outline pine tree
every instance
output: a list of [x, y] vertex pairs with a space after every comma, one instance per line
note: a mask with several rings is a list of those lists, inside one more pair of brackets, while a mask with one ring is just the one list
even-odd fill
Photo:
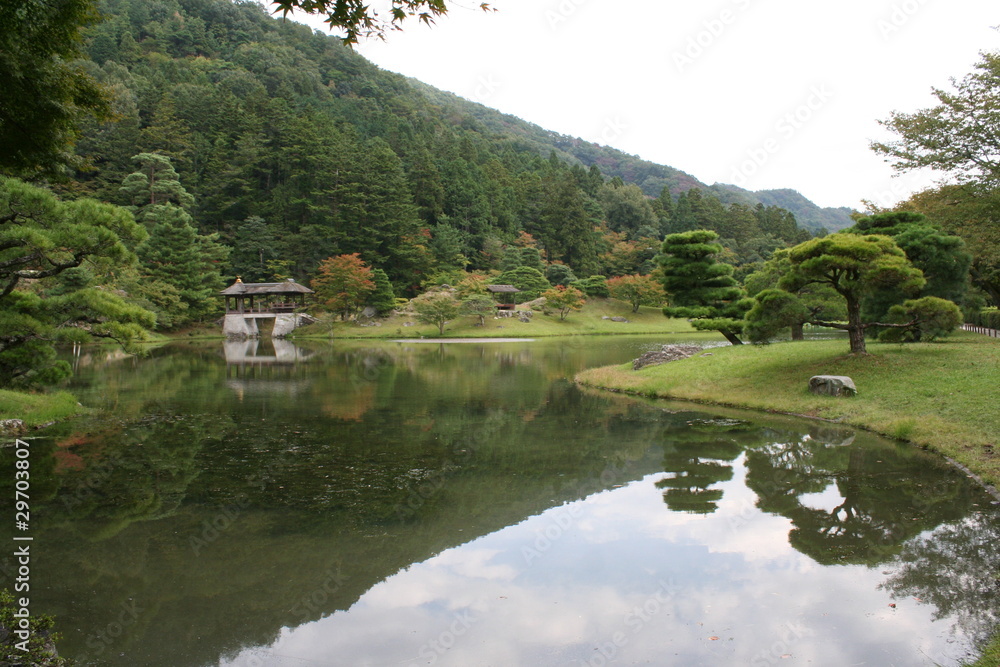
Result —
[[219, 269], [228, 258], [229, 248], [217, 242], [218, 234], [199, 235], [190, 215], [182, 209], [171, 204], [147, 206], [143, 211], [143, 220], [150, 230], [149, 237], [137, 250], [144, 274], [177, 288], [182, 302], [188, 305], [184, 314], [177, 313], [173, 321], [176, 325], [189, 321], [196, 321], [215, 311], [220, 304], [216, 294], [224, 285]]
[[373, 307], [379, 315], [383, 315], [392, 311], [396, 307], [395, 295], [390, 281], [386, 273], [381, 269], [377, 268], [372, 270], [372, 278], [374, 285], [374, 290], [368, 298], [367, 305]]
[[743, 344], [738, 335], [743, 330], [743, 315], [752, 305], [752, 301], [744, 298], [744, 292], [732, 275], [733, 266], [715, 261], [715, 256], [722, 251], [722, 246], [714, 242], [719, 236], [712, 230], [696, 230], [688, 232], [668, 235], [663, 242], [661, 261], [664, 288], [672, 304], [662, 310], [667, 317], [689, 318], [697, 330], [718, 330], [733, 345]]

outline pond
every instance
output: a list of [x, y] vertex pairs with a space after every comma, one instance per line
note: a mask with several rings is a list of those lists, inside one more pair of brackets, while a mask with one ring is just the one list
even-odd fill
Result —
[[32, 610], [56, 615], [62, 653], [84, 664], [163, 667], [346, 665], [554, 666], [605, 665], [960, 665], [1000, 622], [997, 508], [988, 494], [934, 455], [833, 424], [636, 398], [579, 388], [570, 379], [581, 368], [627, 361], [665, 338], [582, 338], [455, 344], [324, 342], [170, 344], [138, 359], [88, 350], [77, 360], [72, 390], [87, 404], [109, 411], [97, 420], [56, 425], [32, 437], [33, 513]]

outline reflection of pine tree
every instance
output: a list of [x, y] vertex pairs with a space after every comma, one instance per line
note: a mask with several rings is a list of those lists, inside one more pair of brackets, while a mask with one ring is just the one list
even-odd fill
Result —
[[656, 486], [664, 491], [664, 500], [670, 509], [689, 513], [708, 514], [715, 511], [723, 495], [723, 490], [710, 488], [713, 484], [732, 480], [733, 470], [729, 463], [736, 459], [744, 449], [743, 439], [749, 436], [748, 440], [756, 437], [759, 429], [748, 430], [748, 424], [726, 420], [692, 421], [682, 430], [670, 434], [673, 449], [664, 452], [664, 469], [671, 476], [657, 482]]
[[[756, 449], [747, 455], [747, 486], [758, 494], [760, 510], [788, 517], [794, 523], [789, 538], [791, 546], [822, 564], [862, 563], [872, 565], [884, 562], [899, 552], [905, 542], [921, 532], [965, 514], [969, 508], [971, 487], [942, 467], [938, 460], [912, 451], [901, 451], [888, 447], [856, 445], [849, 439], [839, 443], [813, 440], [795, 440]], [[811, 507], [800, 502], [801, 495], [820, 492], [833, 487], [842, 499], [833, 509]]]

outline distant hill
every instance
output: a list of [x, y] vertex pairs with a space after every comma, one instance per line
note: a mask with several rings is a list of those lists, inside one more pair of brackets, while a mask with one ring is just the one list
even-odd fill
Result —
[[740, 202], [745, 203], [762, 203], [766, 206], [778, 206], [792, 212], [800, 226], [814, 233], [824, 230], [831, 233], [855, 225], [854, 221], [850, 216], [853, 211], [850, 207], [824, 208], [820, 207], [794, 189], [782, 189], [749, 191], [734, 185], [716, 183], [709, 189], [724, 203]]

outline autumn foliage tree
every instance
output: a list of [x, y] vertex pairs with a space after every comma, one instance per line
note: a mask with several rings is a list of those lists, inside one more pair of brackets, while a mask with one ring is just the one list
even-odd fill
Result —
[[328, 258], [320, 262], [318, 274], [311, 284], [319, 299], [332, 311], [340, 314], [341, 318], [345, 320], [359, 312], [364, 305], [368, 297], [376, 288], [373, 271], [364, 262], [357, 252]]
[[632, 312], [638, 312], [641, 305], [654, 306], [659, 306], [666, 300], [666, 296], [660, 283], [650, 276], [634, 275], [628, 275], [611, 278], [607, 282], [608, 288], [612, 298], [630, 303], [632, 307]]
[[580, 310], [583, 306], [586, 300], [583, 293], [574, 287], [567, 287], [560, 285], [552, 289], [545, 291], [542, 295], [546, 300], [546, 306], [556, 310], [560, 313], [560, 319], [562, 322], [571, 310]]

